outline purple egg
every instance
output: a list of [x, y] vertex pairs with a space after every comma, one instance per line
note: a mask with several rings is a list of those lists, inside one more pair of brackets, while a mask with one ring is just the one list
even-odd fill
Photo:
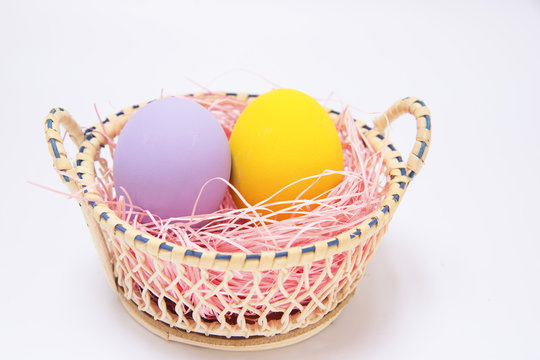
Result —
[[[228, 181], [230, 176], [231, 160], [227, 137], [216, 118], [205, 108], [194, 101], [183, 98], [169, 97], [154, 101], [140, 108], [128, 121], [120, 133], [114, 155], [114, 182], [117, 196], [123, 195], [122, 187], [126, 189], [134, 205], [141, 207], [162, 218], [179, 217], [191, 215], [198, 195], [204, 184], [212, 178], [221, 177]], [[207, 184], [198, 202], [195, 214], [204, 214], [216, 211], [223, 199], [227, 186], [223, 181], [215, 180]]]

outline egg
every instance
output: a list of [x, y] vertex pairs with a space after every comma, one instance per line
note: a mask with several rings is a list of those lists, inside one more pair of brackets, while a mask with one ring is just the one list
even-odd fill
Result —
[[[113, 176], [117, 196], [124, 195], [126, 190], [133, 204], [163, 218], [179, 217], [191, 215], [199, 193], [204, 184], [211, 179], [220, 177], [228, 181], [230, 177], [231, 162], [228, 141], [224, 131], [217, 120], [206, 108], [187, 98], [168, 97], [153, 101], [140, 108], [127, 122], [119, 135], [114, 155]], [[195, 214], [211, 213], [218, 209], [223, 199], [227, 186], [223, 181], [213, 180], [204, 189], [197, 205]]]
[[[259, 96], [244, 109], [234, 126], [229, 142], [232, 160], [231, 182], [239, 191], [249, 204], [254, 205], [268, 198], [286, 186], [296, 181], [307, 177], [321, 174], [325, 170], [342, 171], [344, 166], [342, 146], [336, 127], [323, 107], [313, 98], [299, 91], [290, 89], [276, 89]], [[271, 198], [269, 202], [292, 201], [298, 197], [302, 199], [313, 199], [338, 185], [342, 179], [342, 174], [333, 174], [317, 179], [306, 179], [288, 188]], [[240, 197], [233, 195], [237, 207], [246, 207]], [[278, 211], [292, 204], [271, 206], [269, 210]], [[292, 213], [277, 215], [278, 220], [290, 217]]]

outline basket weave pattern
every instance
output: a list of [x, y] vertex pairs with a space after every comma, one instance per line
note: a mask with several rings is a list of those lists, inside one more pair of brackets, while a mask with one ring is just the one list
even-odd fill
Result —
[[[69, 114], [59, 107], [50, 111], [45, 122], [46, 139], [56, 168], [62, 172], [61, 178], [72, 193], [82, 193], [85, 199], [79, 201], [110, 286], [121, 295], [137, 305], [138, 309], [173, 328], [200, 333], [228, 337], [245, 337], [281, 334], [317, 323], [353, 292], [357, 283], [363, 276], [367, 262], [375, 250], [400, 202], [409, 183], [422, 167], [429, 149], [431, 134], [431, 117], [428, 109], [422, 101], [414, 98], [407, 98], [397, 102], [385, 113], [374, 120], [374, 129], [358, 121], [358, 128], [376, 151], [382, 151], [387, 175], [385, 196], [379, 208], [359, 226], [335, 237], [303, 247], [295, 247], [279, 252], [268, 251], [259, 254], [233, 253], [220, 253], [213, 251], [195, 251], [143, 233], [121, 219], [104, 203], [101, 195], [88, 185], [94, 183], [96, 176], [95, 164], [101, 148], [107, 145], [107, 138], [115, 138], [133, 113], [145, 103], [128, 107], [83, 132]], [[417, 135], [415, 144], [407, 163], [396, 149], [383, 135], [386, 125], [405, 113], [415, 115], [417, 122]], [[79, 148], [74, 165], [68, 160], [59, 130], [60, 124], [66, 128], [72, 140]], [[241, 270], [253, 280], [242, 295], [230, 290], [230, 283]], [[256, 95], [228, 93], [195, 94], [210, 101], [223, 96], [250, 102]], [[265, 294], [259, 289], [269, 271], [278, 274], [278, 281]], [[282, 285], [294, 283], [294, 292], [288, 293]], [[186, 273], [197, 274], [195, 284], [187, 277]], [[329, 109], [330, 116], [334, 119], [340, 114]]]
[[[144, 252], [131, 247], [121, 240], [106, 235], [107, 242], [113, 255], [114, 271], [118, 283], [124, 291], [124, 296], [135, 303], [141, 310], [170, 325], [184, 330], [229, 337], [234, 336], [272, 335], [303, 327], [317, 322], [355, 289], [357, 283], [364, 274], [366, 263], [375, 250], [384, 231], [379, 231], [376, 235], [368, 239], [365, 244], [306, 265], [287, 267], [278, 270], [252, 271], [241, 271], [252, 280], [246, 295], [240, 296], [231, 291], [228, 284], [238, 278], [238, 271], [227, 270], [223, 271], [176, 264], [147, 256]], [[271, 288], [260, 289], [259, 285], [268, 279], [268, 272], [276, 272], [278, 280]], [[295, 285], [295, 292], [287, 292], [282, 285], [286, 283]], [[215, 316], [202, 317], [198, 314], [212, 309]], [[194, 284], [193, 278], [198, 279]]]

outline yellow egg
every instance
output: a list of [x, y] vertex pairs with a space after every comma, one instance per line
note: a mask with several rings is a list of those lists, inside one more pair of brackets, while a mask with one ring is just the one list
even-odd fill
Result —
[[[261, 95], [245, 108], [236, 123], [230, 137], [232, 164], [231, 182], [252, 206], [268, 198], [281, 189], [298, 180], [311, 176], [321, 174], [325, 170], [343, 170], [343, 155], [341, 143], [336, 128], [325, 109], [314, 99], [300, 91], [288, 89], [277, 89]], [[293, 201], [312, 184], [313, 184], [299, 199], [313, 199], [339, 184], [343, 178], [341, 174], [332, 174], [320, 178], [301, 181], [272, 198], [269, 202], [286, 201]], [[246, 206], [237, 196], [233, 196], [238, 207]], [[273, 206], [270, 210], [275, 211], [290, 206], [290, 202], [288, 205]], [[276, 217], [280, 219], [288, 218], [292, 214], [286, 214]]]

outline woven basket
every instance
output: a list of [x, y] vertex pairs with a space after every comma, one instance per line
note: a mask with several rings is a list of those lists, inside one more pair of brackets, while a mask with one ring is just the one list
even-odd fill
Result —
[[[278, 252], [269, 251], [256, 254], [197, 251], [163, 241], [134, 229], [131, 225], [117, 217], [97, 193], [72, 179], [79, 178], [84, 183], [93, 183], [95, 178], [95, 162], [101, 148], [106, 146], [106, 139], [100, 132], [105, 132], [110, 139], [115, 138], [128, 120], [144, 103], [128, 107], [83, 132], [80, 127], [64, 109], [58, 107], [51, 110], [45, 121], [46, 140], [56, 168], [63, 173], [61, 179], [72, 193], [84, 194], [84, 199], [79, 202], [110, 286], [119, 295], [123, 305], [136, 320], [152, 332], [166, 339], [206, 347], [233, 350], [249, 350], [273, 348], [295, 343], [311, 336], [322, 330], [337, 316], [354, 293], [357, 284], [364, 274], [367, 261], [372, 255], [398, 206], [409, 183], [422, 167], [430, 145], [431, 129], [430, 112], [423, 102], [414, 98], [406, 98], [397, 102], [375, 120], [373, 129], [358, 121], [358, 126], [375, 150], [382, 150], [387, 174], [386, 194], [378, 210], [359, 226], [337, 236], [308, 246], [291, 248]], [[384, 128], [403, 113], [413, 114], [417, 121], [416, 142], [407, 163], [391, 143], [384, 136]], [[252, 291], [246, 296], [240, 297], [228, 290], [228, 281], [240, 270], [253, 279]], [[275, 271], [278, 279], [272, 290], [273, 298], [261, 296], [258, 286], [263, 271]], [[59, 129], [60, 125], [64, 126], [79, 150], [74, 164], [68, 161]], [[203, 306], [213, 306], [206, 300], [212, 296], [222, 301], [223, 307], [216, 318], [210, 320], [201, 317], [198, 310]], [[194, 94], [209, 100], [222, 96], [250, 102], [256, 95], [230, 93]], [[291, 271], [303, 274], [294, 293], [287, 293], [282, 285]], [[164, 264], [175, 267], [177, 275], [172, 279], [164, 269]], [[325, 271], [314, 274], [311, 270], [314, 263], [324, 264]], [[183, 275], [188, 271], [198, 274], [198, 281], [193, 283]], [[334, 121], [340, 113], [328, 109]], [[338, 267], [334, 266], [339, 255]]]

